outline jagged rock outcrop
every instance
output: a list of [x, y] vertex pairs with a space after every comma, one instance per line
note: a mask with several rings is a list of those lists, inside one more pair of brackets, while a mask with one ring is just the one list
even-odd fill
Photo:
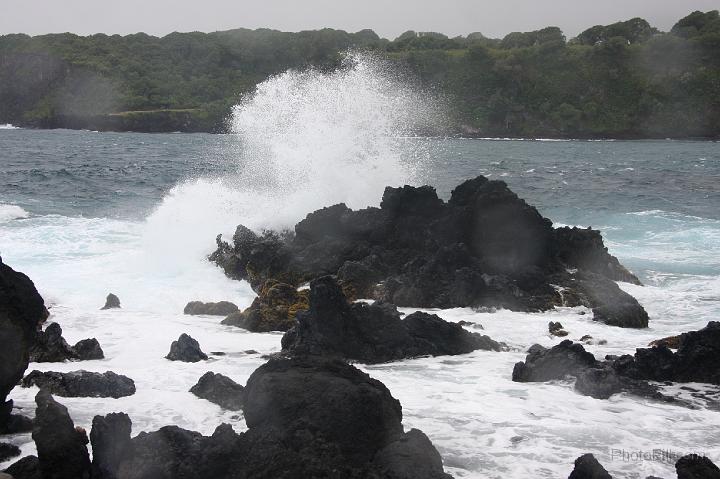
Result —
[[675, 466], [678, 479], [720, 479], [720, 470], [709, 458], [695, 454], [691, 454], [682, 457], [677, 461]]
[[218, 373], [208, 372], [199, 379], [198, 383], [191, 388], [189, 391], [198, 397], [212, 402], [226, 409], [233, 410], [242, 410], [244, 401], [244, 387], [238, 384], [228, 377]]
[[530, 348], [525, 361], [515, 364], [512, 377], [513, 381], [524, 382], [548, 381], [572, 377], [576, 378], [575, 389], [580, 393], [604, 400], [621, 391], [660, 400], [669, 401], [673, 399], [660, 393], [658, 389], [646, 381], [701, 382], [720, 385], [720, 322], [710, 322], [705, 328], [680, 335], [678, 351], [674, 352], [664, 345], [637, 350], [634, 356], [626, 355], [618, 357], [608, 356], [605, 361], [599, 361], [579, 344], [566, 340], [549, 349], [536, 344]]
[[166, 358], [173, 361], [196, 362], [203, 360], [207, 360], [208, 356], [201, 350], [199, 344], [195, 339], [184, 333], [182, 333], [178, 340], [172, 342], [170, 351]]
[[30, 350], [30, 360], [33, 362], [62, 362], [68, 360], [87, 360], [104, 359], [104, 354], [99, 343], [95, 338], [81, 340], [73, 346], [70, 346], [62, 336], [62, 329], [58, 323], [51, 323], [46, 327], [45, 331], [39, 331], [35, 342]]
[[[403, 431], [401, 406], [383, 384], [342, 361], [319, 357], [275, 357], [252, 373], [245, 389], [245, 417], [249, 430], [238, 435], [230, 425], [223, 424], [209, 437], [173, 426], [130, 438], [129, 420], [124, 417], [113, 420], [97, 417], [91, 434], [94, 454], [103, 463], [104, 479], [160, 479], [205, 477], [219, 479], [251, 477], [261, 479], [313, 477], [419, 479], [447, 479], [439, 454], [424, 434], [417, 430]], [[105, 449], [111, 445], [120, 445], [109, 454]]]
[[37, 407], [32, 436], [37, 448], [39, 464], [39, 468], [44, 479], [90, 479], [90, 461], [87, 449], [88, 439], [85, 431], [76, 428], [65, 407], [54, 400], [52, 396], [46, 391], [41, 390], [36, 397]]
[[353, 211], [341, 203], [311, 213], [290, 232], [257, 234], [240, 224], [230, 244], [217, 239], [218, 249], [209, 257], [232, 278], [248, 280], [257, 292], [271, 279], [296, 287], [325, 275], [335, 275], [348, 298], [380, 299], [400, 306], [436, 308], [478, 306], [501, 307], [521, 311], [547, 310], [559, 305], [585, 305], [593, 310], [595, 319], [623, 327], [646, 327], [648, 315], [634, 298], [617, 287], [615, 281], [640, 282], [605, 249], [599, 231], [574, 228], [553, 228], [550, 221], [508, 189], [505, 183], [480, 176], [457, 186], [447, 204], [438, 198], [434, 189], [428, 186], [418, 187], [386, 188], [380, 207]]
[[112, 413], [105, 416], [94, 416], [90, 438], [93, 453], [92, 464], [92, 479], [123, 479], [119, 474], [119, 467], [121, 463], [132, 456], [133, 450], [131, 439], [131, 421], [128, 415], [124, 413]]
[[117, 309], [121, 308], [119, 297], [112, 293], [109, 293], [106, 299], [105, 305], [100, 309], [102, 310]]
[[286, 331], [295, 325], [295, 313], [308, 308], [308, 290], [298, 291], [296, 287], [273, 280], [267, 280], [260, 289], [258, 295], [247, 309], [230, 314], [223, 320], [222, 324], [240, 327], [255, 332]]
[[486, 336], [467, 331], [458, 324], [447, 322], [435, 315], [419, 312], [413, 313], [402, 320], [395, 306], [385, 303], [349, 303], [337, 282], [330, 275], [312, 281], [310, 287], [309, 310], [297, 313], [297, 324], [282, 337], [282, 349], [287, 352], [335, 356], [367, 363], [375, 363], [427, 355], [454, 355], [468, 353], [478, 349], [499, 351], [503, 346]]
[[612, 479], [612, 477], [598, 461], [593, 455], [588, 453], [581, 456], [575, 460], [575, 466], [568, 479]]
[[8, 432], [18, 432], [26, 421], [12, 414], [13, 402], [7, 400], [7, 396], [22, 378], [29, 362], [29, 352], [36, 339], [36, 332], [39, 326], [48, 316], [48, 312], [32, 281], [25, 275], [4, 264], [0, 257], [0, 346], [0, 405], [0, 434]]
[[65, 373], [46, 371], [42, 372], [35, 370], [26, 376], [21, 383], [23, 387], [37, 386], [48, 391], [52, 394], [63, 397], [107, 397], [118, 398], [133, 395], [136, 391], [134, 381], [128, 377], [109, 371], [104, 373], [90, 372], [82, 370]]
[[227, 301], [215, 302], [209, 302], [205, 303], [200, 301], [190, 301], [185, 307], [183, 312], [187, 315], [203, 315], [226, 316], [238, 311], [238, 307], [233, 303]]
[[673, 352], [667, 346], [662, 345], [651, 348], [637, 349], [634, 356], [625, 355], [613, 360], [613, 368], [620, 374], [637, 379], [661, 381], [688, 382], [697, 382], [715, 384], [720, 384], [720, 322], [710, 321], [706, 327], [700, 330], [684, 333], [679, 336], [677, 352]]

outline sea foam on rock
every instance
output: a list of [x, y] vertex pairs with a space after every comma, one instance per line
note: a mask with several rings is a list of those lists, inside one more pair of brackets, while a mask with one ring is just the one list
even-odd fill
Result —
[[604, 246], [599, 232], [590, 229], [556, 228], [534, 208], [511, 192], [505, 183], [480, 176], [458, 186], [447, 203], [440, 200], [432, 186], [386, 188], [380, 207], [354, 211], [341, 204], [317, 210], [296, 225], [294, 232], [257, 234], [245, 226], [238, 226], [231, 245], [217, 238], [218, 249], [209, 257], [231, 278], [247, 280], [258, 293], [269, 279], [296, 287], [325, 275], [337, 275], [344, 291], [352, 298], [372, 298], [407, 307], [440, 308], [477, 306], [500, 307], [518, 311], [542, 311], [558, 306], [586, 306], [592, 309], [596, 320], [623, 327], [647, 327], [648, 316], [640, 304], [616, 285], [615, 281], [639, 282]]
[[455, 355], [468, 353], [478, 349], [499, 351], [504, 346], [486, 336], [466, 331], [461, 325], [445, 321], [435, 315], [419, 312], [413, 313], [402, 320], [395, 306], [385, 303], [349, 303], [335, 279], [329, 276], [314, 279], [310, 284], [309, 310], [297, 313], [297, 325], [288, 331], [282, 338], [283, 351], [297, 353], [334, 356], [366, 363], [375, 363], [427, 355]]
[[20, 429], [25, 429], [25, 420], [11, 414], [13, 403], [5, 399], [21, 379], [29, 363], [29, 352], [36, 339], [38, 326], [48, 317], [48, 312], [32, 281], [25, 275], [16, 271], [4, 264], [0, 257], [0, 346], [0, 405], [0, 434], [8, 432], [16, 432]]

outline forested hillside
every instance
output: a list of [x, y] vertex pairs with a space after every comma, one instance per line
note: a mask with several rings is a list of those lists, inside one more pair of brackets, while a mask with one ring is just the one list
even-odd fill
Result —
[[720, 17], [717, 11], [695, 12], [680, 20], [668, 33], [660, 32], [640, 18], [605, 26], [595, 26], [568, 40], [556, 26], [533, 32], [514, 32], [501, 39], [489, 39], [478, 33], [453, 38], [437, 33], [407, 32], [391, 42], [368, 30], [352, 33], [329, 29], [296, 33], [242, 29], [211, 33], [175, 33], [159, 38], [140, 33], [126, 36], [100, 34], [84, 37], [67, 33], [32, 37], [17, 34], [0, 36], [0, 122], [28, 126], [150, 131], [222, 131], [230, 107], [268, 76], [292, 68], [314, 67], [324, 69], [336, 68], [343, 52], [351, 48], [372, 50], [416, 74], [422, 83], [443, 93], [452, 107], [452, 120], [444, 133], [485, 136], [622, 138], [667, 137], [720, 137]]

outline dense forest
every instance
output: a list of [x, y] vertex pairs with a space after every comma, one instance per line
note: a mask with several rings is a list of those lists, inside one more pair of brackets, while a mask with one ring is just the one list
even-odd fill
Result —
[[453, 115], [445, 133], [482, 136], [608, 138], [720, 137], [720, 17], [717, 11], [693, 13], [678, 21], [669, 32], [661, 32], [640, 18], [588, 29], [569, 40], [557, 26], [532, 32], [513, 32], [501, 39], [489, 39], [478, 33], [452, 38], [439, 33], [408, 31], [391, 42], [368, 30], [352, 33], [329, 29], [291, 33], [265, 29], [253, 30], [241, 29], [210, 33], [173, 33], [160, 38], [141, 33], [125, 36], [100, 34], [83, 37], [68, 33], [32, 37], [20, 34], [0, 36], [0, 123], [47, 128], [56, 127], [148, 131], [223, 131], [229, 108], [267, 77], [290, 68], [336, 68], [347, 49], [369, 49], [410, 71], [425, 85], [443, 93], [452, 107]]

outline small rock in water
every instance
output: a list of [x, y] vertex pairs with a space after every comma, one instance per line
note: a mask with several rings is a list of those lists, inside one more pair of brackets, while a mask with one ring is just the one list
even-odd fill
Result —
[[18, 447], [12, 444], [6, 443], [0, 443], [0, 462], [3, 462], [13, 457], [19, 456], [21, 452]]
[[203, 360], [207, 360], [208, 356], [201, 350], [198, 342], [187, 334], [183, 333], [178, 340], [172, 342], [170, 351], [166, 358], [173, 361], [196, 362]]
[[568, 335], [569, 333], [563, 329], [562, 323], [558, 322], [554, 322], [550, 321], [548, 327], [549, 333], [554, 336], [560, 337], [564, 337]]
[[80, 341], [71, 347], [62, 336], [62, 329], [58, 323], [51, 323], [45, 330], [37, 333], [37, 337], [35, 342], [30, 349], [30, 360], [33, 362], [62, 362], [68, 360], [89, 360], [104, 359], [104, 354], [97, 340], [93, 338]]
[[191, 388], [190, 392], [199, 397], [214, 403], [226, 409], [233, 410], [242, 410], [244, 399], [244, 387], [238, 384], [228, 377], [224, 375], [208, 372], [199, 379], [198, 383]]
[[69, 397], [107, 397], [118, 398], [133, 395], [136, 391], [134, 381], [128, 377], [109, 371], [102, 373], [83, 371], [75, 371], [67, 373], [48, 371], [43, 372], [35, 370], [23, 379], [21, 386], [26, 387], [36, 386], [58, 396]]
[[183, 312], [187, 315], [203, 315], [226, 316], [238, 311], [238, 307], [233, 303], [226, 301], [204, 303], [200, 301], [190, 301], [185, 307]]
[[111, 293], [107, 296], [105, 305], [100, 310], [104, 310], [121, 308], [119, 297], [112, 293]]
[[575, 460], [575, 466], [568, 479], [612, 479], [612, 477], [597, 460], [592, 454], [585, 454]]

